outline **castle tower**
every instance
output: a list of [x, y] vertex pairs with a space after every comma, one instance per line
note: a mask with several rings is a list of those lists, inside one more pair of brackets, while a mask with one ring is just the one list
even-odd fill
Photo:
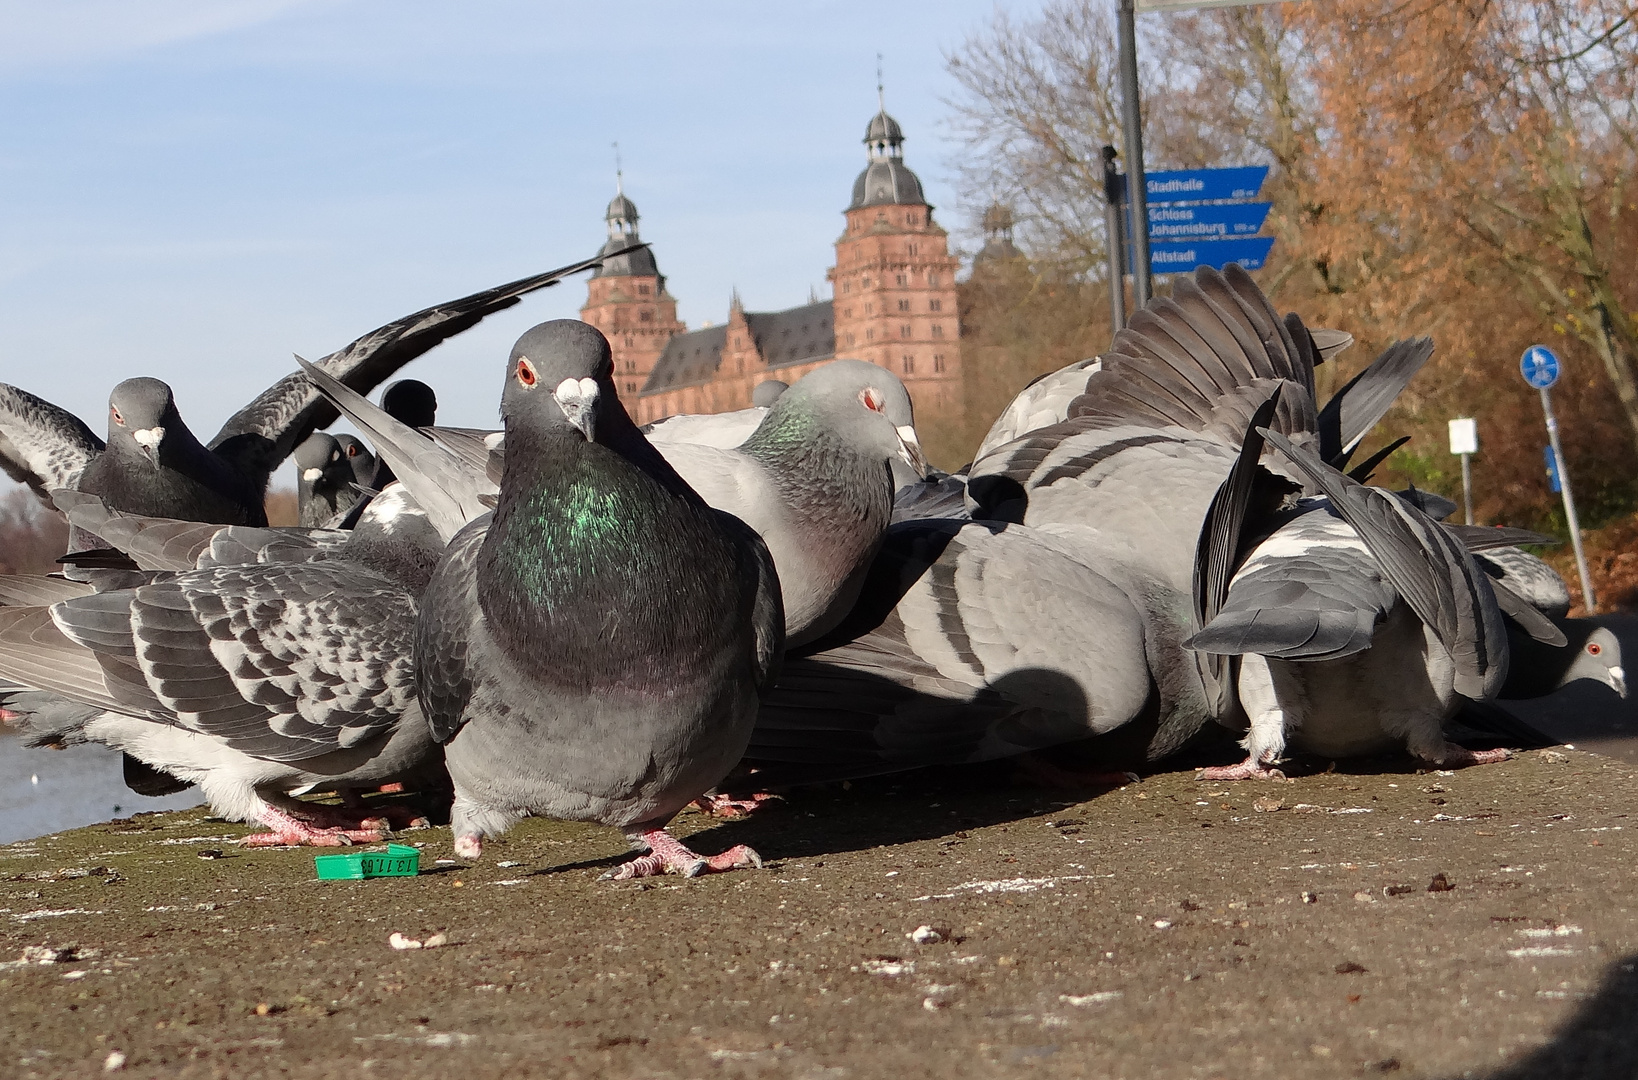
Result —
[[[686, 329], [677, 316], [675, 299], [668, 293], [651, 249], [646, 249], [608, 259], [593, 274], [588, 284], [588, 299], [580, 310], [581, 319], [598, 328], [610, 341], [616, 385], [623, 397], [635, 400], [670, 338]], [[623, 179], [617, 171], [617, 192], [605, 214], [609, 234], [603, 252], [616, 251], [638, 241], [638, 210], [623, 191]]]
[[855, 181], [844, 233], [836, 242], [836, 264], [826, 275], [833, 285], [836, 356], [866, 359], [899, 374], [912, 394], [920, 421], [925, 411], [952, 417], [962, 408], [959, 326], [956, 281], [959, 260], [949, 254], [947, 232], [935, 223], [918, 178], [903, 162], [901, 126], [881, 108], [869, 123], [866, 131], [867, 165]]

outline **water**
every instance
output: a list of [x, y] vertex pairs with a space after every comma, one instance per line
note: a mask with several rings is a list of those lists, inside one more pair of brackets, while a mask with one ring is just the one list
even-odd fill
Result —
[[0, 843], [7, 843], [106, 821], [139, 812], [180, 809], [199, 805], [203, 800], [197, 788], [159, 798], [142, 797], [124, 786], [120, 754], [99, 745], [74, 746], [64, 750], [27, 749], [14, 737], [0, 736]]

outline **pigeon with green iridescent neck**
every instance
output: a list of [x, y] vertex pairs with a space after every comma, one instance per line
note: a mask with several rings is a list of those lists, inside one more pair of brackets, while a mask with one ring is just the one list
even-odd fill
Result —
[[509, 358], [502, 404], [507, 446], [496, 509], [456, 533], [422, 601], [415, 634], [419, 700], [435, 738], [443, 743], [455, 790], [452, 823], [458, 855], [479, 858], [484, 840], [530, 815], [599, 822], [620, 828], [643, 854], [610, 874], [618, 879], [674, 872], [689, 875], [761, 863], [755, 852], [742, 846], [702, 859], [664, 830], [671, 817], [726, 776], [746, 748], [762, 692], [771, 682], [784, 646], [778, 582], [764, 543], [743, 523], [706, 505], [637, 430], [616, 396], [608, 341], [595, 328], [573, 319], [535, 326], [518, 341]]

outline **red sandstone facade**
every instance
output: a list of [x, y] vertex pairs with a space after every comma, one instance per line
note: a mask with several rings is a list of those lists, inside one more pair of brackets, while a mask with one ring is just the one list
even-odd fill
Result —
[[[868, 164], [856, 180], [843, 235], [836, 241], [836, 265], [827, 272], [835, 299], [777, 312], [746, 312], [736, 294], [725, 324], [689, 331], [677, 318], [675, 302], [650, 250], [611, 258], [592, 278], [581, 316], [610, 338], [617, 386], [628, 409], [638, 424], [681, 413], [710, 413], [748, 408], [754, 387], [772, 378], [788, 383], [836, 357], [860, 358], [879, 364], [903, 378], [923, 422], [932, 414], [954, 416], [962, 409], [960, 336], [955, 276], [960, 262], [948, 252], [947, 233], [934, 221], [917, 177], [902, 163], [902, 130], [881, 110], [867, 128]], [[609, 251], [637, 240], [637, 210], [622, 190], [608, 206]]]

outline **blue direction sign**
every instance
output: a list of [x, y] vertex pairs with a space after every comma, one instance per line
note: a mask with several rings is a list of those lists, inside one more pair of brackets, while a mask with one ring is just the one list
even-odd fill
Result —
[[1254, 235], [1260, 230], [1272, 206], [1272, 202], [1251, 202], [1190, 205], [1170, 204], [1149, 204], [1150, 239], [1177, 239], [1212, 238]]
[[1523, 377], [1532, 387], [1544, 390], [1551, 387], [1560, 376], [1560, 360], [1547, 346], [1533, 345], [1525, 351], [1521, 359], [1520, 366]]
[[1151, 261], [1151, 272], [1155, 274], [1175, 274], [1189, 272], [1201, 266], [1210, 266], [1218, 270], [1232, 262], [1248, 270], [1261, 269], [1275, 241], [1274, 237], [1241, 237], [1239, 238], [1211, 239], [1187, 242], [1177, 241], [1152, 241], [1150, 245]]
[[1269, 171], [1268, 165], [1248, 167], [1151, 172], [1146, 175], [1146, 193], [1149, 203], [1190, 202], [1256, 198]]

